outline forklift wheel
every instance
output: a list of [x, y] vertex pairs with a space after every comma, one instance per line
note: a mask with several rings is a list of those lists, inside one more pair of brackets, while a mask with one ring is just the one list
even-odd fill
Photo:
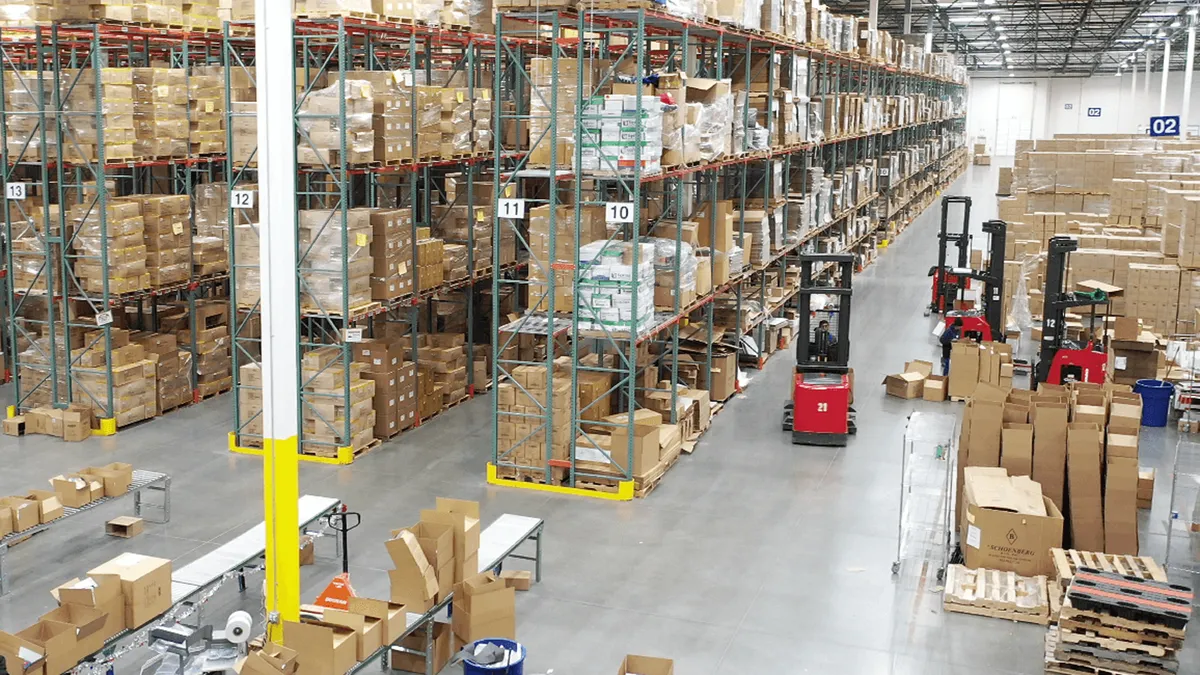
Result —
[[923, 317], [927, 317], [931, 316], [932, 312], [932, 307], [928, 306], [924, 309]]

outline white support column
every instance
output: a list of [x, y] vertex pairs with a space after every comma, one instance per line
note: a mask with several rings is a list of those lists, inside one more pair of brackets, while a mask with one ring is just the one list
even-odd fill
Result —
[[1145, 80], [1143, 86], [1143, 93], [1144, 97], [1148, 98], [1150, 89], [1150, 81], [1151, 49], [1147, 48], [1143, 54], [1145, 70]]
[[299, 621], [298, 422], [299, 305], [296, 272], [296, 168], [295, 157], [293, 37], [292, 3], [275, 0], [255, 0], [255, 35], [258, 130], [258, 171], [262, 324], [263, 436], [263, 496], [266, 528], [265, 605], [269, 620], [268, 635], [273, 640], [282, 640], [282, 620]]
[[1131, 106], [1136, 105], [1137, 95], [1137, 81], [1138, 69], [1136, 59], [1136, 57], [1131, 64]]
[[1160, 97], [1159, 116], [1165, 115], [1171, 54], [1171, 43], [1169, 39], [1163, 41], [1163, 60]]
[[1196, 33], [1196, 17], [1189, 15], [1188, 20], [1188, 28], [1183, 97], [1180, 125], [1180, 140], [1186, 140], [1188, 133], [1189, 116], [1195, 51]]
[[869, 0], [869, 13], [868, 17], [869, 21], [869, 27], [872, 31], [877, 29], [878, 20], [879, 0]]

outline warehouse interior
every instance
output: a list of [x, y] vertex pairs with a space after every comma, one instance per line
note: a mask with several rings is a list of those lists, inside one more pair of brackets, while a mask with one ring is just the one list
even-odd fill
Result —
[[0, 135], [4, 136], [6, 219], [0, 234], [0, 402], [0, 653], [0, 675], [443, 673], [672, 675], [775, 672], [1169, 675], [1200, 670], [1193, 592], [1200, 577], [1200, 428], [1194, 358], [1200, 344], [1200, 126], [1189, 122], [1198, 13], [1189, 3], [1122, 0], [1082, 3], [565, 0], [294, 0], [0, 1]]

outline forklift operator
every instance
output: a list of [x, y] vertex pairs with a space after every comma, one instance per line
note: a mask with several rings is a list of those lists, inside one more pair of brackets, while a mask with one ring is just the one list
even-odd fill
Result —
[[951, 326], [947, 327], [940, 337], [940, 341], [942, 349], [942, 375], [948, 377], [952, 342], [962, 337], [963, 321], [962, 317], [956, 317]]
[[837, 343], [837, 339], [831, 332], [828, 320], [821, 320], [814, 332], [814, 340], [811, 344], [812, 352], [814, 355], [814, 361], [822, 362], [827, 361], [830, 356], [835, 350]]

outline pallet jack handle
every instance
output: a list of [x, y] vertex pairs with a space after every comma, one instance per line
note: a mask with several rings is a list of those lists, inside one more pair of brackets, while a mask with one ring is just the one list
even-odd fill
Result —
[[343, 511], [330, 514], [328, 521], [331, 528], [340, 533], [342, 544], [342, 569], [343, 573], [349, 573], [349, 560], [348, 535], [350, 531], [357, 528], [361, 523], [361, 514], [358, 512], [347, 511], [343, 505]]

